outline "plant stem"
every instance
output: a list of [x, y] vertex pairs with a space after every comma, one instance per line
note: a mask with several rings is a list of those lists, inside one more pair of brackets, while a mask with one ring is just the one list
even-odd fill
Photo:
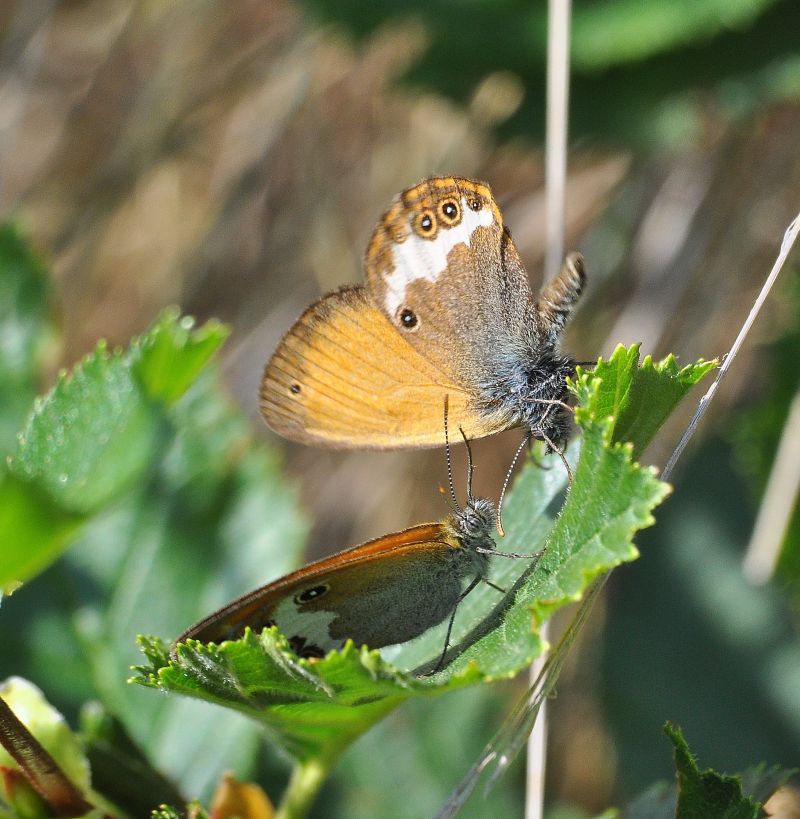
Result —
[[280, 804], [275, 815], [275, 819], [301, 819], [307, 815], [317, 795], [331, 768], [331, 763], [315, 758], [296, 765]]
[[[546, 143], [545, 157], [546, 167], [546, 225], [547, 235], [544, 274], [545, 283], [556, 276], [564, 257], [569, 95], [571, 0], [548, 0], [548, 17]], [[544, 785], [547, 751], [546, 703], [542, 701], [539, 716], [529, 736], [525, 812], [526, 819], [541, 819], [544, 812]], [[544, 662], [542, 657], [532, 664], [530, 671], [531, 684], [535, 685]], [[546, 642], [549, 623], [545, 623], [541, 636]]]

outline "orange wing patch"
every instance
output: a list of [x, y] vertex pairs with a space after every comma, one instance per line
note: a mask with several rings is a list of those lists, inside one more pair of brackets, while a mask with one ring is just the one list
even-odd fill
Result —
[[261, 411], [270, 427], [282, 436], [305, 444], [321, 444], [333, 447], [394, 448], [438, 446], [444, 444], [444, 400], [448, 396], [448, 420], [451, 430], [461, 427], [468, 438], [483, 437], [504, 428], [501, 420], [478, 415], [469, 405], [469, 394], [407, 343], [372, 302], [363, 287], [349, 287], [328, 295], [308, 309], [289, 331], [267, 365], [261, 387]]
[[419, 216], [430, 211], [436, 220], [437, 214], [450, 227], [448, 215], [437, 212], [442, 202], [452, 198], [460, 203], [462, 197], [477, 201], [482, 206], [490, 207], [495, 220], [502, 230], [503, 219], [487, 185], [462, 178], [446, 177], [439, 178], [435, 177], [426, 180], [400, 194], [378, 222], [368, 245], [365, 261], [368, 277], [383, 273], [390, 264], [390, 252], [392, 244], [400, 244], [408, 238], [412, 230], [426, 238], [435, 238], [435, 234], [427, 235], [420, 229]]

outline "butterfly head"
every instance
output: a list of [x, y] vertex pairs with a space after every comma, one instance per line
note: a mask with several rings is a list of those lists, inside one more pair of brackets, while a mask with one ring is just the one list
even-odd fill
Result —
[[454, 515], [457, 530], [462, 537], [467, 540], [485, 540], [490, 534], [496, 523], [496, 508], [492, 501], [482, 498], [471, 498], [468, 504]]

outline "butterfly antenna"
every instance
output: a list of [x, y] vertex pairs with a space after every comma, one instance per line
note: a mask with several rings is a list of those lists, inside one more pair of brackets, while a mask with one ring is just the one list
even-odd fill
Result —
[[472, 492], [472, 488], [474, 468], [474, 464], [472, 456], [471, 447], [470, 443], [462, 428], [459, 426], [459, 430], [466, 446], [468, 461], [467, 497], [468, 504], [471, 504], [474, 499]]
[[505, 538], [505, 533], [501, 520], [503, 500], [512, 474], [518, 459], [524, 448], [530, 440], [533, 432], [529, 429], [516, 451], [505, 477], [498, 502], [496, 527], [499, 535]]
[[448, 396], [449, 395], [445, 394], [444, 401], [444, 428], [446, 444], [446, 455], [448, 479], [448, 483], [452, 500], [457, 514], [462, 511], [457, 499], [454, 486], [452, 463], [452, 454], [448, 434], [448, 411], [449, 407]]

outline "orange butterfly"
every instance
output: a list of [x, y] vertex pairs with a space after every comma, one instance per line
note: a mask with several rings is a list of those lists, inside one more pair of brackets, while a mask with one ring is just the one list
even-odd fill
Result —
[[283, 339], [266, 367], [261, 388], [261, 410], [271, 429], [292, 440], [335, 447], [395, 448], [443, 445], [442, 405], [447, 396], [451, 421], [471, 439], [520, 425], [554, 449], [565, 443], [568, 427], [566, 378], [574, 373], [574, 361], [558, 352], [559, 337], [583, 289], [585, 277], [582, 258], [576, 253], [568, 257], [559, 275], [533, 299], [525, 269], [488, 186], [465, 179], [433, 177], [401, 193], [376, 226], [365, 256], [367, 286], [345, 287], [320, 299], [305, 311]]

